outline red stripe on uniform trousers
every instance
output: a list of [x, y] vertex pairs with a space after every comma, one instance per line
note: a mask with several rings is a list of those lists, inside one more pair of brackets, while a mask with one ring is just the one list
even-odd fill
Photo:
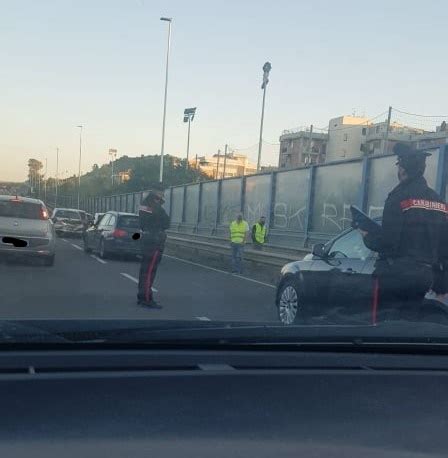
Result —
[[[155, 264], [157, 258], [159, 254], [159, 250], [156, 250], [153, 256], [149, 265], [145, 281], [145, 299], [148, 303], [151, 299], [152, 294], [151, 285], [151, 277]], [[151, 296], [150, 294], [151, 291]]]

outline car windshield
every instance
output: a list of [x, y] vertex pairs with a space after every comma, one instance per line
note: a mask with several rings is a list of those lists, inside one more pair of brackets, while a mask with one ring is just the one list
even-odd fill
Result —
[[[2, 90], [0, 116], [0, 321], [51, 320], [55, 328], [47, 332], [60, 335], [59, 326], [74, 331], [64, 338], [102, 343], [162, 339], [187, 339], [224, 344], [229, 336], [244, 343], [298, 341], [314, 331], [316, 339], [336, 338], [421, 339], [423, 343], [448, 331], [448, 115], [446, 72], [446, 3], [441, 1], [313, 2], [203, 2], [130, 0], [48, 1], [0, 1], [0, 86]], [[89, 328], [109, 326], [108, 336], [83, 335], [90, 320]], [[135, 334], [142, 326], [157, 332]]]
[[16, 218], [31, 219], [41, 219], [41, 213], [42, 207], [39, 203], [34, 203], [24, 202], [19, 200], [1, 201], [0, 199], [0, 217]]

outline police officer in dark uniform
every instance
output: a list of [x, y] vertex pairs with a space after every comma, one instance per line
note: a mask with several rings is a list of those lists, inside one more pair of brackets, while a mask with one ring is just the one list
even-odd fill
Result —
[[394, 152], [398, 157], [397, 163], [399, 184], [391, 191], [385, 203], [382, 222], [382, 228], [374, 233], [363, 232], [364, 240], [367, 247], [380, 254], [375, 267], [379, 301], [379, 313], [386, 312], [386, 318], [416, 320], [424, 297], [431, 285], [433, 265], [438, 262], [441, 236], [446, 219], [447, 208], [436, 192], [427, 185], [424, 175], [428, 153], [416, 150], [404, 143], [397, 143], [394, 148]]
[[166, 237], [165, 231], [169, 228], [169, 218], [162, 206], [164, 202], [163, 195], [163, 191], [158, 189], [152, 189], [143, 200], [139, 210], [140, 225], [142, 232], [142, 259], [140, 268], [137, 300], [139, 304], [155, 308], [162, 308], [153, 298], [152, 286], [156, 275], [157, 269], [161, 259], [164, 248]]

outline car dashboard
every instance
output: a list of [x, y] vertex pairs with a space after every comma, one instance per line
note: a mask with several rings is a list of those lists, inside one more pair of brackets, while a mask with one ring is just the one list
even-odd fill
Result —
[[293, 456], [326, 457], [391, 457], [446, 456], [448, 441], [447, 357], [443, 355], [390, 354], [324, 351], [286, 351], [263, 349], [229, 349], [224, 350], [180, 349], [132, 349], [41, 351], [11, 351], [0, 354], [0, 393], [3, 417], [0, 433], [0, 456], [29, 457], [75, 456], [142, 457], [208, 456], [281, 457]]

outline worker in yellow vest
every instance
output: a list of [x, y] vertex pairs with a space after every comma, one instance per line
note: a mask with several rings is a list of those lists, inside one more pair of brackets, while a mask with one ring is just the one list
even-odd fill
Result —
[[263, 216], [261, 216], [258, 222], [252, 226], [252, 237], [253, 247], [258, 250], [262, 250], [265, 243], [267, 239], [267, 235], [266, 218]]
[[243, 219], [243, 215], [240, 212], [237, 216], [236, 220], [232, 221], [229, 228], [230, 230], [230, 237], [232, 253], [232, 273], [238, 274], [242, 274], [243, 267], [242, 264], [244, 247], [246, 242], [247, 234], [249, 231], [249, 226], [247, 222]]

